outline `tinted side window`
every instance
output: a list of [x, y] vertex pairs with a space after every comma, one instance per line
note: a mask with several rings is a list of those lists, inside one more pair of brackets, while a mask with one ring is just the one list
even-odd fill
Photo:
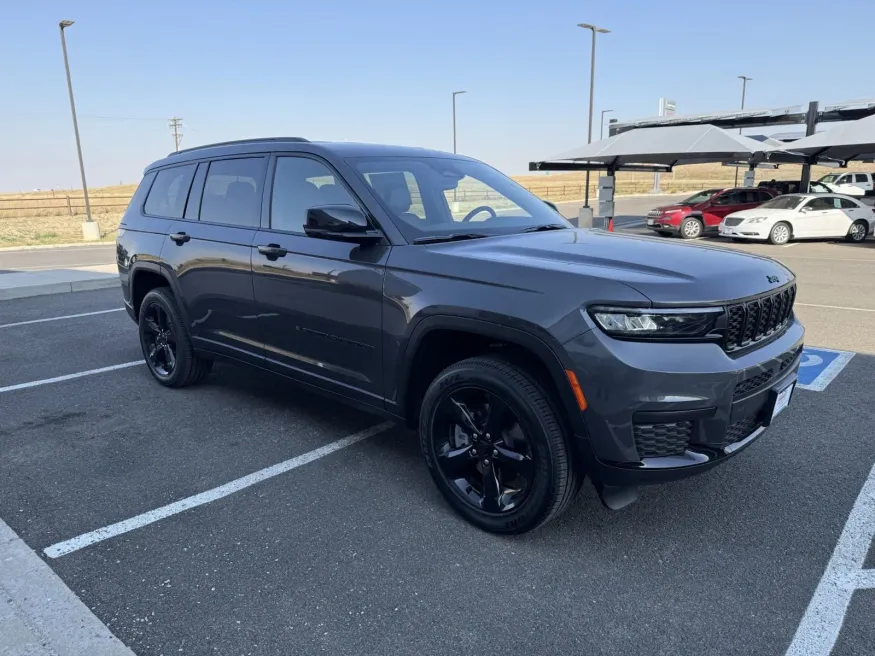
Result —
[[840, 205], [841, 209], [858, 209], [859, 206], [853, 201], [846, 199], [842, 198], [837, 200], [840, 200]]
[[186, 200], [196, 166], [192, 164], [164, 169], [158, 172], [144, 206], [146, 214], [172, 218], [181, 218], [185, 207]]
[[857, 173], [859, 174], [855, 174], [855, 182], [860, 183], [860, 182], [864, 183], [868, 182], [868, 178], [866, 174], [861, 174]]
[[833, 199], [829, 197], [819, 197], [813, 199], [808, 203], [806, 207], [811, 210], [816, 211], [826, 210], [833, 209]]
[[762, 191], [756, 192], [756, 200], [752, 202], [766, 202], [772, 198], [771, 194]]
[[271, 202], [271, 228], [291, 232], [303, 233], [308, 209], [323, 205], [345, 205], [358, 206], [350, 194], [329, 168], [319, 161], [304, 157], [278, 157], [276, 164]]
[[260, 223], [260, 211], [266, 158], [258, 157], [214, 161], [210, 163], [205, 183], [201, 206], [200, 220], [210, 222], [249, 227], [258, 227]]

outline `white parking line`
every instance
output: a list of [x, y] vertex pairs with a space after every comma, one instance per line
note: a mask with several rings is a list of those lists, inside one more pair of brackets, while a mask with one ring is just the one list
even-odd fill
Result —
[[800, 303], [798, 302], [794, 304], [795, 306], [814, 307], [828, 309], [854, 311], [871, 312], [875, 312], [875, 309], [865, 308], [860, 308], [841, 306], [824, 305], [816, 304]]
[[83, 377], [140, 365], [145, 364], [144, 360], [134, 361], [66, 375], [8, 386], [4, 387], [0, 387], [0, 393], [8, 392], [71, 380]]
[[40, 323], [57, 321], [75, 318], [86, 317], [123, 311], [125, 308], [113, 308], [115, 309], [97, 311], [40, 319], [4, 324], [0, 324], [0, 329], [14, 327], [36, 324]]
[[786, 656], [828, 656], [832, 650], [838, 637], [854, 591], [862, 589], [875, 589], [875, 570], [862, 568], [875, 533], [875, 467], [874, 465], [851, 511], [837, 545], [787, 652]]
[[393, 426], [393, 422], [384, 422], [301, 455], [247, 475], [215, 488], [180, 500], [156, 509], [47, 547], [44, 552], [49, 558], [58, 558], [97, 543], [140, 528], [185, 511], [220, 499], [256, 484], [309, 463], [382, 432]]

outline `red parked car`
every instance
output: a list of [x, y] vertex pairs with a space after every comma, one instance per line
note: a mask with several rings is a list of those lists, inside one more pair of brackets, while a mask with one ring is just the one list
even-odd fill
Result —
[[730, 188], [728, 189], [710, 189], [699, 192], [675, 204], [656, 208], [648, 213], [646, 223], [648, 227], [663, 236], [679, 235], [686, 239], [691, 239], [712, 233], [716, 236], [720, 224], [724, 217], [731, 213], [754, 208], [778, 194], [775, 190], [761, 188]]

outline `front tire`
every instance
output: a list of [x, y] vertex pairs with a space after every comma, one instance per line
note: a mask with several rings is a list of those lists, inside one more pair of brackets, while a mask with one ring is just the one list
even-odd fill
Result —
[[769, 233], [769, 240], [772, 245], [782, 245], [786, 244], [790, 241], [792, 234], [790, 225], [785, 222], [779, 222], [773, 226]]
[[175, 299], [168, 288], [160, 287], [147, 293], [140, 306], [138, 325], [141, 347], [150, 372], [159, 383], [168, 387], [183, 387], [197, 383], [212, 369], [212, 360], [198, 356], [193, 349], [188, 331], [177, 307]]
[[866, 239], [869, 229], [868, 221], [862, 220], [858, 220], [852, 224], [846, 237], [846, 240], [856, 243], [861, 243]]
[[476, 357], [451, 365], [436, 377], [425, 394], [420, 414], [420, 446], [433, 479], [446, 500], [466, 520], [486, 531], [502, 534], [517, 534], [529, 531], [551, 520], [565, 510], [580, 488], [582, 476], [569, 448], [564, 430], [543, 388], [525, 369], [511, 362], [493, 357]]
[[679, 234], [684, 239], [695, 239], [702, 236], [704, 229], [702, 222], [694, 218], [686, 218], [681, 224]]

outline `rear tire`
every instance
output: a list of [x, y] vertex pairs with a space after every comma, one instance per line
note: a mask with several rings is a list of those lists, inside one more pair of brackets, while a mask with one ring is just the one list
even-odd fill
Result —
[[869, 229], [869, 225], [867, 221], [863, 220], [857, 220], [851, 226], [848, 233], [845, 238], [850, 242], [859, 243], [863, 242], [867, 237]]
[[496, 357], [487, 356], [468, 359], [452, 365], [437, 375], [426, 392], [420, 414], [420, 446], [435, 484], [448, 502], [465, 520], [486, 531], [502, 534], [519, 534], [537, 528], [562, 513], [575, 497], [580, 488], [582, 477], [579, 464], [575, 462], [562, 425], [544, 390], [533, 376], [516, 364]]
[[770, 231], [769, 238], [770, 243], [774, 245], [783, 245], [788, 243], [792, 236], [792, 231], [790, 225], [785, 222], [779, 222], [774, 225]]
[[167, 287], [159, 287], [147, 293], [140, 306], [138, 325], [141, 347], [150, 372], [157, 381], [164, 386], [178, 388], [197, 383], [209, 373], [212, 367], [212, 360], [199, 356], [194, 351], [188, 331], [178, 309], [173, 295]]
[[704, 227], [701, 221], [695, 218], [687, 218], [681, 223], [679, 233], [682, 238], [687, 239], [693, 239], [701, 237], [704, 231]]

